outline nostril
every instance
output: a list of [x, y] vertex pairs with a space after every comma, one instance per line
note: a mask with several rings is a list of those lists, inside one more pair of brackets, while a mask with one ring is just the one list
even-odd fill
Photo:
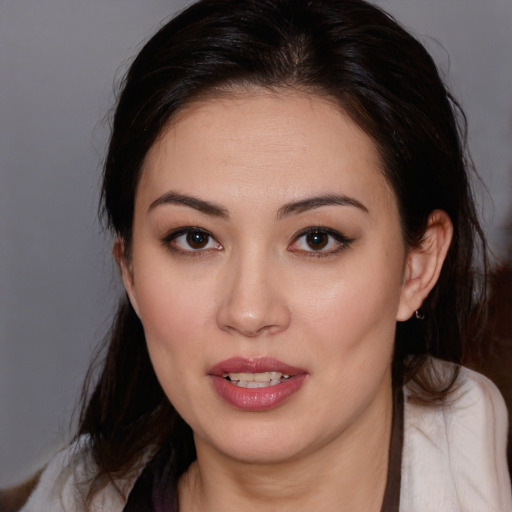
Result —
[[255, 337], [269, 335], [280, 330], [278, 326], [272, 325], [266, 325], [262, 326], [256, 325], [251, 325], [250, 323], [244, 322], [237, 323], [233, 322], [233, 326], [229, 324], [222, 327], [224, 331], [225, 330], [229, 332], [242, 334], [244, 336], [248, 338], [253, 338]]
[[259, 308], [244, 306], [240, 304], [229, 303], [220, 307], [217, 316], [217, 323], [220, 329], [230, 333], [243, 335], [244, 337], [251, 338], [276, 334], [287, 328], [290, 322], [290, 315], [287, 307], [283, 304], [270, 303], [261, 304]]
[[275, 334], [287, 328], [290, 322], [290, 314], [285, 293], [286, 287], [282, 285], [282, 278], [277, 275], [278, 267], [270, 265], [265, 252], [248, 250], [239, 255], [222, 281], [222, 287], [219, 291], [219, 300], [216, 320], [219, 328], [227, 332], [244, 336], [250, 338]]

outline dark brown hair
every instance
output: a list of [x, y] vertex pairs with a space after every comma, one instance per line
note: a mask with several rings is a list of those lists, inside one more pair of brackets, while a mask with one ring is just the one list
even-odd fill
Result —
[[[459, 363], [466, 347], [475, 332], [476, 318], [484, 298], [484, 287], [478, 287], [474, 276], [475, 256], [481, 256], [480, 269], [486, 270], [485, 245], [468, 182], [468, 167], [463, 148], [465, 121], [459, 108], [444, 85], [434, 63], [422, 45], [383, 11], [361, 0], [200, 0], [169, 22], [144, 46], [127, 73], [117, 107], [105, 166], [102, 198], [108, 225], [130, 250], [135, 194], [145, 156], [161, 132], [179, 110], [197, 98], [216, 91], [257, 86], [274, 90], [286, 87], [332, 97], [375, 141], [384, 164], [384, 172], [398, 199], [404, 241], [412, 247], [422, 240], [429, 213], [438, 208], [447, 212], [454, 224], [454, 237], [438, 283], [423, 304], [424, 320], [412, 319], [397, 325], [393, 373], [395, 389], [412, 380], [431, 400], [443, 398], [454, 379], [440, 382], [433, 378], [429, 355]], [[150, 446], [158, 447], [172, 438], [180, 443], [179, 471], [184, 471], [195, 456], [192, 433], [169, 402], [157, 380], [148, 357], [143, 328], [127, 300], [123, 298], [109, 339], [103, 368], [91, 396], [84, 401], [79, 433], [88, 435], [101, 478], [96, 480], [97, 487], [105, 484], [105, 478], [124, 474]]]

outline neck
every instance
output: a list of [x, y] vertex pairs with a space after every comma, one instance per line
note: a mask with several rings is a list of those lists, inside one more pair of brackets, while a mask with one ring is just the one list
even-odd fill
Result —
[[362, 414], [356, 423], [327, 444], [283, 462], [268, 464], [257, 464], [239, 461], [218, 452], [210, 444], [196, 438], [197, 459], [180, 480], [178, 489], [181, 512], [204, 512], [222, 510], [226, 512], [242, 510], [249, 512], [313, 510], [318, 512], [335, 510], [341, 512], [359, 510], [380, 512], [386, 485], [392, 418], [392, 403], [391, 384], [380, 391], [385, 396], [375, 397], [375, 407], [370, 407]]

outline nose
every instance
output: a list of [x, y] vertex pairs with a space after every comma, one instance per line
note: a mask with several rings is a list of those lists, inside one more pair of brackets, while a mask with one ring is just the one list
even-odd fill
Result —
[[286, 299], [286, 287], [278, 268], [261, 255], [253, 254], [246, 257], [239, 257], [237, 262], [227, 270], [228, 276], [223, 280], [221, 298], [217, 313], [217, 325], [222, 330], [251, 338], [264, 335], [272, 335], [286, 330], [290, 323], [291, 315]]

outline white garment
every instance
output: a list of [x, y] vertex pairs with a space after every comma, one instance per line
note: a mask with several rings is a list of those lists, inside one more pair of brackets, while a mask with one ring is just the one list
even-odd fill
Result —
[[[512, 499], [510, 482], [506, 459], [507, 427], [507, 410], [502, 397], [493, 383], [478, 373], [462, 368], [459, 376], [458, 387], [447, 404], [440, 406], [423, 406], [413, 403], [407, 399], [411, 392], [407, 387], [404, 391], [404, 437], [400, 512], [512, 512]], [[88, 458], [83, 440], [56, 455], [44, 472], [39, 483], [21, 512], [86, 512], [82, 502], [86, 491], [85, 483], [88, 473]], [[127, 479], [117, 482], [118, 489], [113, 485], [108, 486], [95, 497], [91, 511], [121, 512], [128, 494], [142, 468], [142, 464]], [[435, 363], [441, 370], [451, 368], [448, 364], [439, 361]]]
[[[404, 512], [512, 512], [511, 487], [506, 458], [508, 415], [504, 401], [495, 385], [481, 374], [462, 367], [458, 382], [458, 387], [447, 405], [436, 407], [429, 407], [412, 404], [406, 399], [404, 409], [404, 437], [400, 510]], [[406, 398], [411, 390], [405, 389]]]

